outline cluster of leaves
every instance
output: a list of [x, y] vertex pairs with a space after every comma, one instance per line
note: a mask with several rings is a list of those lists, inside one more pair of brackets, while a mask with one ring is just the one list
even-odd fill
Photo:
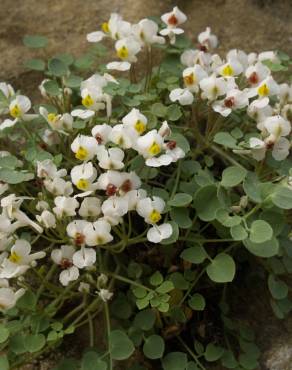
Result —
[[[0, 325], [0, 348], [6, 352], [0, 356], [0, 369], [17, 368], [23, 361], [27, 361], [59, 345], [65, 336], [71, 334], [84, 325], [89, 325], [90, 345], [81, 360], [66, 358], [54, 369], [111, 370], [115, 361], [129, 361], [121, 363], [130, 370], [144, 370], [150, 368], [169, 370], [204, 370], [209, 362], [220, 361], [224, 369], [248, 370], [257, 369], [260, 354], [253, 331], [232, 319], [229, 286], [237, 274], [239, 280], [243, 278], [239, 265], [258, 263], [259, 277], [271, 293], [270, 304], [277, 317], [284, 318], [292, 309], [287, 275], [292, 272], [292, 258], [290, 237], [292, 200], [292, 190], [288, 182], [290, 176], [291, 158], [278, 162], [268, 155], [264, 166], [235, 154], [250, 131], [239, 128], [249, 119], [244, 112], [231, 115], [231, 119], [209, 135], [203, 130], [210, 115], [210, 107], [205, 107], [200, 118], [201, 128], [194, 127], [193, 112], [169, 101], [168, 93], [179, 85], [182, 68], [179, 61], [179, 53], [189, 46], [189, 41], [181, 35], [174, 46], [166, 48], [166, 55], [159, 68], [153, 68], [149, 88], [145, 91], [145, 78], [139, 82], [122, 78], [118, 79], [119, 84], [109, 83], [105, 91], [115, 98], [112, 119], [118, 121], [131, 107], [138, 107], [148, 119], [149, 128], [156, 128], [162, 119], [167, 119], [173, 131], [171, 139], [176, 141], [188, 155], [168, 172], [154, 168], [141, 168], [142, 159], [139, 155], [129, 163], [130, 170], [140, 170], [139, 175], [146, 183], [145, 188], [150, 194], [159, 196], [165, 200], [173, 234], [156, 247], [146, 243], [125, 249], [120, 255], [102, 251], [98, 272], [108, 276], [115, 293], [112, 302], [102, 303], [86, 295], [80, 300], [80, 295], [54, 286], [54, 271], [42, 266], [34, 271], [41, 281], [47, 281], [39, 287], [35, 282], [12, 310], [7, 311]], [[54, 105], [55, 99], [65, 87], [72, 89], [72, 101], [78, 101], [78, 91], [84, 72], [95, 67], [96, 63], [107, 52], [103, 46], [99, 46], [77, 59], [67, 54], [58, 55], [47, 62], [41, 59], [31, 59], [25, 63], [28, 68], [43, 72], [52, 79], [43, 85], [52, 102], [46, 106], [50, 112], [62, 111], [67, 108]], [[0, 181], [10, 184], [12, 188], [20, 184], [29, 194], [35, 191], [33, 180], [33, 164], [37, 160], [51, 159], [65, 166], [68, 153], [66, 137], [62, 153], [38, 145], [43, 122], [35, 120], [35, 127], [22, 147], [22, 160], [13, 155], [0, 158]], [[102, 343], [96, 346], [100, 333], [93, 333], [92, 321], [104, 307], [107, 330], [107, 347]], [[191, 329], [215, 312], [220, 337]], [[24, 37], [25, 46], [41, 49], [47, 45], [46, 38], [39, 36]], [[291, 61], [284, 53], [281, 64], [269, 65], [272, 70], [284, 72]], [[14, 148], [20, 143], [22, 134], [15, 132], [9, 138]], [[84, 121], [78, 120], [74, 122], [74, 133], [82, 133], [85, 127]], [[96, 270], [87, 280], [96, 281]], [[139, 228], [139, 222], [133, 221], [133, 227]], [[104, 71], [104, 66], [99, 64], [99, 71]], [[102, 123], [105, 117], [96, 117]]]

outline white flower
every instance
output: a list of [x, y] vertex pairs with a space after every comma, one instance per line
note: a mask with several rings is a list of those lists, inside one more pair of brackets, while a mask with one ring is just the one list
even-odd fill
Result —
[[119, 148], [111, 148], [107, 149], [103, 146], [102, 145], [98, 147], [97, 154], [97, 158], [99, 162], [99, 167], [103, 168], [104, 169], [120, 169], [124, 167], [123, 158], [124, 160], [124, 151]]
[[48, 179], [44, 180], [44, 185], [47, 191], [48, 191], [56, 196], [65, 195], [63, 196], [68, 196], [72, 194], [73, 193], [73, 189], [72, 184], [70, 181], [66, 181], [59, 177], [57, 177], [53, 179], [54, 180]]
[[86, 227], [91, 224], [88, 221], [84, 220], [74, 220], [67, 225], [66, 230], [67, 233], [69, 237], [73, 239], [75, 245], [83, 245], [85, 244], [86, 232]]
[[104, 219], [110, 223], [112, 225], [116, 225], [122, 221], [122, 216], [124, 216], [128, 211], [128, 202], [126, 198], [125, 200], [125, 197], [112, 196], [103, 202], [101, 209], [104, 216]]
[[266, 145], [264, 141], [258, 138], [253, 137], [249, 139], [249, 144], [251, 149], [252, 157], [258, 161], [260, 161], [264, 159], [266, 154], [266, 149], [267, 151]]
[[60, 273], [59, 278], [60, 281], [63, 286], [67, 286], [71, 281], [74, 281], [78, 279], [79, 275], [79, 271], [77, 267], [73, 265], [73, 256], [75, 252], [75, 248], [73, 246], [69, 245], [62, 245], [60, 249], [54, 249], [51, 254], [51, 258], [56, 264], [60, 265], [62, 269], [65, 269]]
[[140, 135], [144, 133], [146, 129], [147, 125], [147, 119], [138, 109], [134, 108], [127, 114], [127, 115], [123, 117], [122, 122], [125, 127], [129, 127], [133, 129]]
[[63, 286], [67, 286], [71, 281], [74, 281], [78, 279], [79, 275], [79, 270], [76, 266], [72, 266], [62, 271], [59, 276], [59, 280]]
[[96, 178], [97, 174], [97, 171], [93, 165], [92, 162], [88, 162], [77, 166], [74, 166], [71, 171], [71, 175], [72, 183], [80, 190], [85, 191], [89, 190], [93, 190], [97, 187], [93, 183]]
[[115, 40], [121, 38], [125, 37], [131, 34], [131, 24], [128, 22], [124, 21], [120, 15], [116, 13], [112, 13], [108, 22], [104, 22], [101, 27], [103, 31], [98, 31], [90, 33], [87, 36], [87, 40], [90, 42], [99, 42], [105, 37], [109, 37]]
[[53, 212], [57, 215], [58, 218], [60, 218], [68, 216], [75, 216], [76, 214], [76, 209], [79, 205], [78, 201], [75, 198], [63, 196], [57, 196], [54, 200], [56, 207], [53, 208]]
[[236, 59], [230, 59], [229, 61], [218, 68], [218, 73], [222, 76], [227, 78], [229, 77], [236, 76], [243, 72], [243, 68], [240, 62]]
[[112, 127], [107, 124], [104, 123], [104, 124], [94, 126], [91, 131], [92, 136], [94, 137], [99, 145], [103, 144], [104, 146], [109, 140], [109, 136], [112, 130]]
[[155, 225], [148, 230], [147, 234], [147, 238], [150, 242], [155, 243], [159, 243], [164, 239], [165, 239], [169, 238], [172, 234], [173, 230], [171, 224], [167, 223], [160, 225], [159, 226]]
[[211, 56], [209, 53], [205, 53], [204, 51], [188, 49], [184, 51], [181, 55], [181, 63], [186, 66], [188, 67], [192, 67], [196, 65], [197, 64], [203, 67], [204, 68], [208, 68], [211, 62]]
[[38, 201], [36, 205], [36, 210], [39, 211], [47, 210], [49, 209], [49, 205], [46, 201], [40, 200], [42, 201]]
[[146, 134], [138, 138], [135, 149], [145, 158], [151, 158], [157, 155], [162, 151], [163, 147], [163, 140], [162, 136], [158, 134], [157, 130], [151, 130]]
[[248, 81], [252, 86], [257, 85], [262, 81], [267, 78], [270, 74], [270, 71], [268, 67], [259, 62], [258, 62], [254, 65], [252, 65], [247, 68], [245, 72], [245, 75]]
[[4, 130], [4, 129], [12, 127], [17, 123], [17, 119], [12, 120], [10, 119], [3, 119], [5, 120], [1, 121], [0, 126], [0, 131]]
[[109, 291], [110, 290], [104, 289], [100, 289], [100, 291], [98, 293], [99, 297], [103, 300], [102, 301], [106, 302], [110, 300], [114, 294]]
[[80, 160], [85, 161], [91, 160], [96, 155], [98, 147], [98, 144], [95, 138], [88, 136], [82, 135], [78, 135], [74, 140], [71, 145], [71, 150], [75, 153], [75, 157]]
[[0, 91], [3, 95], [5, 98], [6, 99], [1, 99], [0, 104], [0, 114], [7, 114], [9, 111], [8, 107], [9, 103], [9, 99], [15, 95], [15, 92], [13, 88], [10, 84], [8, 84], [5, 82], [0, 82]]
[[211, 33], [211, 28], [209, 27], [207, 27], [205, 31], [201, 32], [198, 36], [198, 40], [201, 45], [202, 46], [206, 48], [206, 50], [210, 50], [216, 48], [218, 45], [218, 40], [217, 36]]
[[220, 101], [216, 101], [212, 104], [213, 110], [221, 114], [222, 116], [226, 117], [235, 109], [239, 109], [243, 108], [249, 104], [249, 100], [247, 94], [243, 91], [241, 91], [237, 89], [232, 89], [227, 92], [225, 99], [224, 99]]
[[176, 5], [171, 12], [166, 13], [161, 16], [161, 20], [167, 25], [167, 28], [160, 30], [160, 34], [164, 36], [168, 36], [171, 44], [174, 44], [176, 40], [176, 35], [181, 34], [185, 31], [184, 30], [180, 28], [176, 27], [178, 26], [186, 21], [187, 19], [186, 15], [183, 12], [182, 13]]
[[115, 47], [117, 55], [122, 61], [127, 61], [131, 63], [137, 61], [136, 53], [137, 54], [141, 50], [141, 46], [139, 42], [138, 43], [134, 37], [128, 37], [119, 40], [116, 42]]
[[263, 126], [267, 131], [267, 132], [275, 137], [275, 139], [279, 138], [281, 136], [286, 136], [290, 133], [291, 129], [291, 125], [289, 121], [285, 120], [283, 117], [279, 116], [271, 116], [273, 117], [268, 117], [264, 120], [263, 125]]
[[1, 287], [0, 290], [0, 310], [7, 310], [15, 306], [16, 303], [19, 298], [25, 293], [25, 289], [22, 288], [18, 290], [15, 292], [12, 288], [6, 287]]
[[41, 136], [43, 141], [49, 146], [51, 146], [56, 145], [60, 143], [60, 138], [58, 134], [58, 132], [50, 130], [51, 129], [46, 129]]
[[175, 89], [171, 91], [169, 97], [172, 102], [178, 101], [181, 105], [189, 105], [193, 103], [194, 98], [191, 92], [187, 89], [175, 88], [177, 89]]
[[133, 143], [133, 141], [137, 139], [138, 135], [137, 131], [130, 127], [125, 127], [125, 125], [121, 124], [116, 124], [112, 129], [109, 135], [109, 140], [114, 143], [118, 145], [120, 147], [124, 149], [128, 149], [132, 147]]
[[90, 248], [86, 248], [82, 246], [80, 250], [74, 253], [73, 257], [73, 261], [74, 265], [80, 269], [93, 266], [95, 264], [96, 260], [96, 253], [94, 249]]
[[200, 81], [200, 87], [202, 90], [202, 97], [209, 100], [214, 100], [223, 95], [227, 92], [228, 87], [227, 83], [223, 77], [221, 77], [217, 78], [214, 74], [209, 77], [205, 78]]
[[78, 291], [82, 293], [87, 294], [90, 292], [90, 284], [82, 282], [81, 282], [78, 288]]
[[158, 29], [158, 25], [153, 21], [149, 19], [142, 19], [139, 23], [132, 26], [132, 31], [134, 35], [142, 45], [146, 44], [147, 45], [155, 43], [163, 44], [165, 43], [165, 39], [164, 38], [157, 35]]
[[100, 215], [101, 211], [101, 200], [95, 197], [86, 197], [82, 202], [78, 212], [80, 216], [85, 218], [90, 217], [96, 217]]
[[30, 110], [31, 106], [31, 103], [29, 98], [23, 95], [17, 95], [11, 102], [9, 106], [9, 110], [10, 114], [13, 118], [20, 118], [25, 119], [25, 117], [26, 113]]
[[137, 205], [139, 200], [140, 200], [147, 197], [147, 192], [143, 189], [138, 189], [136, 190], [131, 190], [124, 195], [123, 198], [124, 199], [127, 201], [128, 205], [128, 211], [136, 210]]
[[192, 67], [186, 68], [183, 72], [183, 77], [184, 83], [187, 89], [190, 91], [195, 93], [199, 91], [199, 82], [204, 78], [208, 76], [207, 72], [199, 65], [197, 64]]
[[80, 118], [84, 120], [86, 120], [94, 116], [95, 114], [95, 112], [91, 110], [77, 109], [76, 109], [71, 112], [72, 117], [76, 117]]
[[257, 88], [255, 88], [255, 94], [257, 94], [260, 98], [264, 98], [270, 96], [277, 95], [279, 92], [279, 86], [271, 76], [268, 76], [267, 78], [262, 81], [261, 82]]
[[46, 253], [41, 251], [31, 254], [31, 247], [30, 243], [23, 239], [18, 239], [12, 247], [10, 252], [10, 256], [7, 258], [5, 258], [0, 267], [0, 278], [10, 278], [19, 276], [26, 272], [31, 266], [35, 260], [45, 257]]
[[[260, 99], [252, 101], [249, 105], [247, 109], [247, 114], [252, 118], [258, 122], [262, 122], [265, 118], [270, 116], [273, 114], [273, 110], [271, 106], [267, 104], [269, 103], [269, 98], [262, 98], [264, 99]], [[257, 127], [261, 130], [262, 130], [261, 125]]]
[[29, 226], [36, 230], [39, 234], [43, 232], [43, 228], [35, 222], [30, 219], [24, 212], [20, 210], [20, 207], [25, 197], [16, 197], [15, 194], [9, 194], [11, 195], [5, 197], [1, 199], [1, 203], [2, 211], [3, 215], [10, 219], [10, 220], [14, 220], [18, 221], [17, 226], [18, 227], [25, 226]]
[[60, 131], [64, 130], [71, 131], [73, 126], [73, 120], [72, 116], [68, 113], [61, 114], [49, 113], [44, 107], [40, 107], [39, 111], [41, 115], [42, 116], [43, 116], [51, 128], [52, 130], [56, 130]]
[[121, 62], [115, 61], [113, 62], [111, 62], [106, 65], [106, 67], [109, 71], [110, 70], [127, 71], [128, 70], [131, 68], [131, 64], [129, 62], [125, 61]]
[[161, 219], [161, 213], [163, 212], [165, 205], [165, 203], [163, 199], [159, 197], [153, 195], [152, 199], [149, 197], [142, 199], [138, 201], [136, 210], [139, 215], [144, 218], [145, 222], [150, 224], [154, 224], [158, 223]]
[[37, 221], [41, 224], [46, 228], [55, 228], [56, 226], [56, 219], [54, 215], [54, 214], [47, 210], [44, 210], [41, 215], [37, 215], [36, 217]]
[[40, 178], [48, 178], [53, 179], [57, 177], [62, 177], [66, 176], [67, 172], [65, 169], [62, 169], [58, 171], [56, 166], [53, 162], [52, 160], [48, 159], [47, 160], [41, 161], [37, 161], [37, 176]]
[[113, 236], [110, 234], [111, 228], [111, 226], [107, 221], [103, 220], [98, 220], [93, 223], [89, 223], [84, 230], [86, 236], [86, 240], [85, 241], [86, 245], [91, 246], [103, 245], [108, 243], [113, 240]]

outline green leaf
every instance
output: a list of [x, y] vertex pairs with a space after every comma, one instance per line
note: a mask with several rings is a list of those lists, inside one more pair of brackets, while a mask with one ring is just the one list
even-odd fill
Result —
[[176, 104], [171, 104], [171, 105], [167, 107], [167, 116], [168, 120], [172, 121], [176, 121], [182, 116], [182, 112], [180, 107]]
[[260, 183], [255, 173], [249, 172], [246, 177], [245, 181], [243, 183], [243, 187], [246, 194], [250, 199], [256, 203], [260, 203], [262, 201], [261, 192], [259, 187]]
[[162, 358], [165, 348], [165, 344], [163, 338], [160, 336], [155, 334], [145, 339], [145, 342], [143, 346], [143, 352], [146, 357], [153, 360], [157, 359]]
[[90, 351], [86, 353], [83, 356], [81, 363], [81, 370], [107, 370], [107, 363], [99, 359], [99, 355], [96, 352]]
[[256, 359], [252, 356], [251, 355], [246, 353], [241, 353], [239, 357], [239, 362], [240, 364], [244, 369], [249, 370], [257, 369], [259, 364], [258, 363], [257, 359]]
[[45, 345], [46, 341], [45, 336], [42, 334], [32, 334], [25, 337], [25, 341], [24, 343], [26, 348], [28, 352], [32, 353], [40, 351]]
[[221, 185], [225, 187], [233, 187], [241, 183], [245, 178], [247, 174], [247, 172], [244, 168], [237, 166], [232, 166], [227, 168], [223, 171], [222, 176]]
[[168, 205], [176, 207], [181, 207], [186, 206], [191, 203], [192, 200], [192, 196], [188, 194], [184, 193], [177, 193], [173, 198], [168, 201]]
[[3, 370], [9, 370], [10, 368], [8, 359], [6, 355], [2, 354], [1, 356], [0, 354], [0, 369]]
[[61, 77], [65, 76], [68, 72], [68, 67], [62, 60], [55, 58], [53, 58], [49, 60], [48, 64], [48, 68], [49, 70], [52, 74], [53, 75], [57, 77]]
[[221, 145], [229, 148], [236, 149], [237, 147], [237, 142], [234, 138], [233, 136], [226, 132], [220, 132], [216, 134], [214, 138], [214, 142]]
[[167, 107], [161, 103], [156, 103], [151, 106], [151, 113], [158, 117], [165, 117], [167, 113]]
[[230, 282], [234, 279], [236, 268], [235, 262], [231, 256], [225, 253], [221, 253], [217, 255], [207, 267], [206, 271], [210, 279], [215, 282], [220, 283], [225, 283]]
[[206, 348], [206, 350], [204, 356], [207, 361], [212, 362], [216, 361], [220, 358], [221, 358], [224, 352], [224, 348], [220, 347], [222, 346], [217, 346], [212, 343], [209, 343]]
[[270, 274], [268, 278], [268, 286], [271, 293], [274, 299], [280, 300], [286, 298], [288, 294], [289, 290], [289, 289], [286, 283], [283, 281], [275, 277], [275, 275], [271, 274]]
[[181, 254], [180, 257], [187, 261], [195, 264], [199, 264], [203, 262], [206, 259], [207, 255], [207, 254], [203, 246], [197, 245], [197, 246], [185, 249]]
[[194, 310], [199, 311], [203, 311], [205, 308], [206, 304], [205, 299], [201, 294], [197, 293], [196, 293], [189, 299], [188, 303], [190, 307]]
[[221, 207], [221, 205], [217, 196], [217, 187], [214, 185], [208, 185], [199, 189], [195, 194], [193, 203], [198, 215], [201, 220], [206, 221], [211, 221], [215, 219], [217, 210]]
[[159, 294], [164, 294], [169, 292], [174, 289], [174, 285], [173, 285], [172, 281], [166, 280], [168, 281], [164, 281], [157, 289], [156, 287], [156, 292], [161, 293]]
[[134, 347], [133, 343], [129, 338], [126, 333], [120, 330], [112, 330], [109, 336], [110, 351], [113, 359], [116, 360], [124, 360], [130, 357], [133, 353], [135, 348]]
[[184, 207], [178, 208], [180, 207], [175, 207], [170, 210], [170, 215], [172, 220], [177, 223], [177, 225], [181, 228], [187, 229], [191, 227], [192, 225], [192, 221], [190, 217], [189, 216], [189, 209]]
[[24, 64], [26, 68], [33, 70], [40, 71], [44, 71], [46, 67], [46, 65], [45, 63], [42, 59], [38, 59], [34, 58], [32, 59], [26, 60]]
[[5, 168], [14, 169], [20, 165], [20, 161], [14, 156], [12, 155], [8, 155], [0, 158], [0, 168]]
[[243, 243], [245, 246], [249, 251], [251, 253], [259, 257], [264, 257], [268, 258], [278, 254], [279, 248], [279, 243], [277, 239], [276, 238], [272, 238], [272, 239], [267, 241], [263, 243], [254, 243], [249, 239], [244, 240]]
[[168, 354], [163, 358], [162, 363], [163, 370], [186, 370], [186, 369], [188, 362], [187, 356], [185, 353], [179, 352], [172, 352]]
[[238, 362], [236, 360], [232, 351], [228, 350], [227, 352], [226, 350], [222, 357], [221, 362], [222, 360], [222, 365], [227, 369], [233, 369], [237, 367], [238, 366]]
[[144, 330], [142, 331], [147, 331], [152, 329], [155, 323], [156, 318], [155, 311], [152, 309], [146, 309], [136, 314], [133, 325], [137, 328]]
[[23, 310], [27, 310], [34, 311], [37, 301], [35, 294], [28, 290], [27, 290], [24, 295], [19, 298], [16, 305], [19, 308]]
[[151, 285], [156, 286], [160, 285], [163, 281], [163, 277], [161, 273], [158, 271], [157, 271], [151, 276], [149, 281]]
[[231, 226], [230, 232], [233, 239], [238, 241], [246, 239], [248, 236], [248, 234], [244, 227], [240, 225], [236, 225], [232, 227]]
[[33, 179], [34, 177], [34, 173], [22, 172], [6, 168], [0, 168], [0, 180], [9, 184], [16, 184], [21, 183], [25, 181], [29, 181]]
[[82, 81], [83, 80], [82, 77], [74, 75], [71, 74], [68, 78], [65, 79], [65, 84], [67, 87], [74, 88], [79, 88]]
[[46, 81], [43, 85], [44, 88], [48, 94], [49, 95], [53, 96], [57, 96], [60, 95], [61, 91], [59, 86], [57, 82], [53, 80], [48, 80], [50, 81]]
[[277, 186], [275, 191], [272, 195], [271, 199], [274, 204], [278, 207], [284, 209], [292, 209], [292, 190], [286, 187], [282, 186]]
[[36, 35], [26, 35], [25, 37], [24, 35], [23, 41], [24, 45], [31, 48], [42, 48], [46, 47], [48, 43], [48, 39], [44, 36]]
[[251, 224], [250, 235], [250, 239], [252, 243], [263, 243], [267, 241], [272, 239], [273, 235], [273, 230], [271, 226], [265, 221], [261, 220], [256, 220]]
[[60, 60], [65, 64], [68, 66], [72, 65], [74, 61], [74, 57], [70, 54], [66, 53], [62, 53], [55, 56], [55, 57]]
[[241, 217], [237, 216], [239, 215], [230, 216], [228, 211], [227, 210], [222, 208], [222, 209], [217, 210], [216, 214], [216, 218], [223, 226], [230, 227], [235, 226], [241, 223]]
[[18, 333], [10, 339], [9, 344], [10, 349], [16, 354], [22, 354], [26, 352], [25, 341], [26, 337], [21, 333]]
[[4, 343], [8, 338], [10, 333], [9, 330], [4, 324], [0, 323], [0, 343]]

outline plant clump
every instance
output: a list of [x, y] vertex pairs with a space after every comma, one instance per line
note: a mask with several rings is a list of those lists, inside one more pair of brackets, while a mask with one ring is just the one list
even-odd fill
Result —
[[[198, 35], [198, 45], [193, 46], [181, 27], [188, 17], [177, 7], [158, 18], [146, 18], [133, 25], [114, 12], [99, 30], [86, 35], [93, 47], [78, 59], [68, 54], [60, 54], [48, 60], [37, 58], [25, 61], [26, 67], [43, 73], [45, 78], [39, 87], [43, 102], [36, 105], [6, 82], [0, 83], [0, 283], [0, 307], [2, 314], [0, 326], [0, 370], [16, 369], [58, 346], [81, 327], [88, 328], [88, 346], [80, 359], [65, 358], [53, 369], [109, 370], [123, 368], [134, 370], [160, 369], [167, 370], [205, 370], [212, 362], [219, 362], [224, 369], [258, 369], [260, 355], [253, 330], [231, 317], [232, 290], [256, 266], [257, 279], [271, 292], [270, 304], [277, 317], [284, 318], [292, 309], [288, 276], [292, 271], [291, 232], [292, 186], [291, 155], [292, 86], [284, 82], [291, 63], [289, 56], [281, 52], [247, 53], [232, 49], [223, 57], [214, 53], [219, 41], [209, 28]], [[35, 49], [44, 48], [49, 41], [43, 36], [25, 36], [24, 45]], [[113, 40], [116, 59], [102, 64], [108, 49], [100, 43], [105, 39]], [[199, 327], [205, 319], [216, 326], [211, 334]], [[94, 319], [104, 320], [104, 333], [94, 330]], [[158, 67], [153, 62], [156, 50], [162, 58]], [[145, 63], [138, 63], [144, 53]]]

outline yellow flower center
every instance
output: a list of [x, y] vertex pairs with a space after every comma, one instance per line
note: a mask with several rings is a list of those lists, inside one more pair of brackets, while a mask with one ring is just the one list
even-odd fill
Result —
[[222, 75], [225, 76], [232, 76], [234, 74], [234, 70], [233, 69], [230, 65], [226, 65], [223, 69], [222, 71]]
[[108, 22], [103, 22], [105, 23], [102, 23], [101, 27], [103, 32], [108, 33], [110, 32], [110, 30]]
[[81, 146], [80, 146], [75, 155], [76, 158], [80, 160], [86, 160], [88, 156], [88, 150]]
[[135, 124], [135, 128], [138, 133], [141, 134], [145, 131], [146, 127], [146, 126], [142, 121], [138, 120]]
[[161, 217], [161, 215], [157, 210], [153, 209], [149, 217], [150, 221], [155, 224], [156, 223], [160, 221]]
[[193, 73], [189, 74], [191, 75], [188, 75], [183, 78], [185, 85], [193, 85], [196, 81], [196, 79]]
[[90, 95], [89, 94], [82, 99], [82, 103], [85, 107], [89, 108], [90, 107], [94, 104], [94, 101]]
[[51, 123], [55, 123], [57, 119], [57, 115], [54, 113], [49, 113], [47, 117], [48, 121]]
[[87, 190], [89, 186], [89, 181], [85, 179], [79, 179], [76, 185], [76, 187], [80, 190]]
[[261, 96], [268, 96], [270, 92], [269, 88], [268, 88], [267, 84], [264, 83], [264, 84], [259, 87], [258, 90], [258, 94]]
[[120, 59], [125, 59], [129, 56], [129, 52], [127, 47], [125, 46], [123, 46], [117, 50], [117, 54]]
[[96, 241], [97, 245], [99, 245], [104, 244], [105, 240], [104, 239], [101, 235], [99, 235], [96, 237]]
[[9, 258], [10, 261], [14, 263], [19, 263], [21, 260], [21, 255], [20, 257], [17, 253], [13, 252], [12, 252]]
[[154, 156], [160, 153], [161, 149], [160, 145], [158, 144], [154, 141], [150, 147], [149, 146], [148, 152], [149, 154]]
[[10, 115], [15, 118], [16, 118], [20, 117], [22, 112], [21, 111], [20, 107], [17, 104], [15, 105], [14, 106], [10, 108]]

